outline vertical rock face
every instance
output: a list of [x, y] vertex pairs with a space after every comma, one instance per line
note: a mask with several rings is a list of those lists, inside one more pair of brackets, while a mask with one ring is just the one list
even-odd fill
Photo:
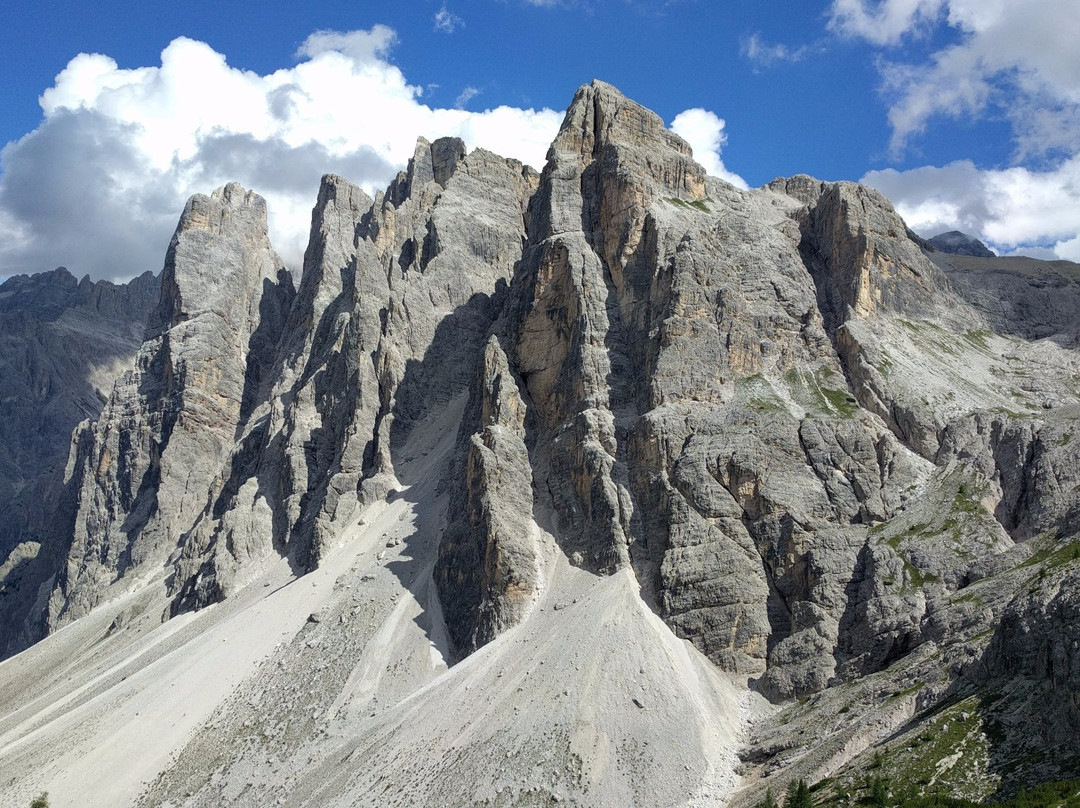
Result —
[[[987, 648], [982, 678], [1000, 686], [1005, 681], [1006, 702], [1018, 715], [1001, 710], [1008, 718], [1007, 751], [1021, 759], [1028, 729], [1023, 720], [1024, 711], [1034, 706], [1041, 715], [1053, 715], [1055, 720], [1041, 722], [1038, 744], [1053, 749], [1064, 757], [1074, 754], [1075, 740], [1080, 729], [1080, 708], [1075, 695], [1080, 691], [1080, 605], [1076, 596], [1080, 575], [1074, 570], [1063, 575], [1046, 576], [1035, 586], [1015, 597], [1004, 611], [1001, 622]], [[1042, 776], [1054, 776], [1052, 766]]]
[[[157, 298], [158, 280], [149, 272], [124, 285], [85, 278], [80, 282], [63, 267], [47, 274], [10, 277], [0, 288], [0, 337], [4, 340], [0, 357], [0, 383], [5, 391], [0, 419], [4, 434], [0, 444], [0, 509], [10, 509], [12, 519], [26, 506], [13, 504], [41, 474], [63, 465], [71, 430], [81, 419], [98, 415], [114, 369], [128, 363], [142, 339], [146, 320]], [[6, 552], [19, 536], [0, 538], [0, 552]], [[6, 530], [10, 523], [6, 518], [1, 525]]]
[[59, 572], [49, 604], [49, 624], [54, 627], [84, 614], [105, 596], [110, 584], [130, 569], [147, 564], [162, 564], [197, 524], [207, 502], [218, 496], [221, 466], [231, 454], [247, 388], [258, 385], [268, 358], [257, 349], [273, 343], [292, 292], [291, 281], [266, 236], [266, 208], [262, 198], [232, 183], [208, 197], [195, 195], [184, 210], [166, 257], [159, 302], [133, 369], [118, 381], [98, 420], [75, 432], [68, 473], [77, 503], [66, 565]]
[[[843, 602], [844, 575], [866, 533], [844, 525], [889, 517], [927, 472], [878, 420], [849, 416], [844, 372], [819, 312], [816, 287], [801, 253], [796, 201], [767, 193], [749, 195], [707, 178], [682, 141], [664, 129], [658, 118], [601, 82], [580, 89], [552, 149], [533, 202], [529, 236], [502, 329], [527, 403], [539, 513], [543, 514], [562, 549], [578, 564], [602, 573], [633, 565], [644, 591], [671, 624], [726, 668], [762, 674], [772, 647], [791, 639], [773, 658], [778, 694], [823, 687], [835, 665], [832, 652]], [[478, 612], [492, 607], [485, 597], [487, 582], [445, 572], [439, 580], [444, 601], [470, 602], [459, 588], [467, 587]]]
[[462, 422], [480, 426], [476, 433], [461, 436], [467, 443], [453, 478], [465, 481], [458, 486], [448, 512], [448, 528], [442, 536], [436, 574], [451, 637], [460, 651], [473, 651], [522, 619], [529, 610], [542, 583], [542, 553], [533, 516], [535, 506], [529, 453], [525, 443], [525, 405], [499, 340], [493, 335], [485, 346], [476, 385]]
[[[302, 569], [315, 569], [358, 507], [381, 498], [399, 484], [391, 452], [419, 418], [465, 394], [473, 383], [476, 359], [521, 250], [526, 203], [536, 176], [520, 164], [477, 149], [467, 156], [461, 140], [445, 139], [430, 143], [421, 138], [408, 169], [375, 201], [340, 177], [325, 177], [313, 215], [312, 233], [299, 290], [282, 332], [272, 384], [252, 411], [213, 513], [185, 546], [176, 581], [181, 582], [173, 609], [197, 607], [226, 595], [248, 559], [274, 550], [290, 554]], [[273, 542], [254, 548], [252, 536], [273, 536]]]
[[547, 461], [547, 487], [552, 493], [560, 543], [571, 556], [596, 571], [613, 571], [629, 561], [632, 508], [615, 419], [633, 412], [636, 402], [632, 328], [647, 291], [648, 278], [634, 278], [631, 259], [645, 235], [647, 206], [664, 195], [695, 200], [704, 196], [704, 172], [693, 162], [688, 146], [666, 130], [656, 115], [626, 99], [609, 85], [596, 82], [578, 91], [551, 150], [533, 207], [535, 211], [518, 290], [523, 311], [516, 326], [516, 361], [540, 423], [539, 446]]
[[[940, 574], [955, 586], [968, 579], [962, 569], [1010, 546], [1019, 500], [1032, 500], [1024, 479], [1066, 461], [1034, 460], [1030, 438], [1007, 438], [1004, 426], [977, 430], [992, 439], [965, 450], [968, 412], [1001, 402], [995, 378], [1017, 372], [994, 359], [967, 378], [950, 339], [976, 340], [987, 319], [958, 296], [882, 196], [861, 186], [796, 177], [747, 194], [705, 177], [683, 144], [651, 114], [598, 81], [575, 95], [530, 206], [529, 236], [497, 330], [526, 411], [525, 427], [533, 480], [533, 512], [572, 561], [600, 573], [631, 565], [645, 594], [673, 628], [725, 668], [750, 675], [772, 699], [816, 692], [835, 682], [873, 673], [925, 642], [949, 588], [918, 590], [916, 580]], [[472, 435], [457, 514], [469, 513], [445, 537], [437, 581], [462, 653], [487, 638], [505, 586], [482, 558], [519, 558], [517, 594], [535, 588], [537, 551], [499, 556], [491, 524], [512, 462], [480, 451], [487, 422], [475, 420], [482, 396], [470, 408], [462, 433]], [[916, 499], [947, 484], [940, 471], [956, 456], [990, 458], [969, 468], [980, 476], [960, 489], [985, 486], [985, 537], [975, 541], [974, 561], [963, 562], [942, 546], [920, 552], [880, 525], [925, 505]], [[1069, 523], [1057, 504], [1038, 528]], [[934, 520], [951, 523], [944, 494]]]

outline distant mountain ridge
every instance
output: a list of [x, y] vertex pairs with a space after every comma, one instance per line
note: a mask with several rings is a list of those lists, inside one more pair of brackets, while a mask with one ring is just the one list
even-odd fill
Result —
[[[113, 378], [131, 361], [142, 339], [146, 318], [158, 296], [158, 279], [149, 271], [122, 286], [105, 281], [78, 280], [62, 266], [46, 274], [13, 276], [0, 285], [0, 388], [5, 391], [0, 403], [0, 560], [0, 577], [5, 583], [0, 609], [5, 614], [20, 597], [15, 594], [27, 566], [56, 526], [54, 520], [72, 433], [81, 420], [96, 418], [111, 391]], [[26, 642], [25, 636], [17, 631], [5, 634], [0, 646], [9, 651]], [[60, 559], [52, 558], [48, 565], [54, 570]]]
[[[452, 139], [419, 140], [407, 170], [373, 199], [340, 176], [323, 177], [298, 286], [268, 241], [264, 200], [235, 183], [188, 201], [159, 277], [75, 293], [64, 274], [0, 286], [0, 314], [31, 308], [108, 333], [126, 367], [74, 431], [47, 430], [52, 450], [71, 435], [65, 470], [52, 479], [42, 534], [0, 566], [3, 648], [22, 652], [0, 664], [0, 764], [22, 802], [47, 787], [60, 804], [217, 805], [748, 805], [800, 778], [816, 784], [820, 801], [863, 797], [871, 772], [904, 792], [984, 798], [1073, 774], [1080, 755], [1080, 620], [1080, 333], [1080, 268], [929, 251], [876, 190], [796, 175], [746, 193], [708, 175], [659, 117], [597, 80], [577, 90], [542, 172]], [[121, 775], [115, 749], [140, 749]]]

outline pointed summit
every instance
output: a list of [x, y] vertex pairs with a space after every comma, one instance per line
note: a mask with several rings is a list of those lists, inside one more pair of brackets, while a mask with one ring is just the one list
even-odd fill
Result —
[[593, 80], [590, 84], [582, 85], [575, 94], [552, 148], [557, 152], [580, 154], [582, 164], [601, 159], [605, 167], [619, 163], [626, 173], [642, 179], [651, 179], [664, 188], [667, 195], [691, 199], [705, 198], [705, 170], [694, 161], [691, 148], [682, 138], [667, 129], [662, 119], [654, 112], [627, 98], [613, 86], [599, 80]]
[[248, 334], [252, 326], [243, 324], [258, 317], [257, 307], [264, 281], [275, 284], [283, 264], [273, 251], [268, 238], [266, 201], [259, 195], [233, 182], [215, 190], [211, 195], [195, 194], [187, 202], [171, 241], [162, 275], [160, 306], [153, 327], [167, 329], [206, 310], [215, 311], [232, 326]]
[[409, 162], [407, 171], [408, 179], [407, 196], [412, 196], [415, 191], [432, 181], [444, 188], [465, 156], [467, 151], [464, 143], [460, 138], [452, 137], [439, 138], [432, 143], [420, 136], [417, 140], [413, 157]]

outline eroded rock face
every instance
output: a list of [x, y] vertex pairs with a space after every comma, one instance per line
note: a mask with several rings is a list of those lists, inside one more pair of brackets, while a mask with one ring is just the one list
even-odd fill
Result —
[[[1076, 735], [1080, 728], [1080, 708], [1074, 695], [1080, 690], [1080, 603], [1076, 598], [1080, 577], [1075, 570], [1067, 572], [1060, 569], [1065, 561], [1076, 561], [1080, 554], [1080, 545], [1075, 544], [1056, 559], [1058, 569], [1041, 575], [1037, 585], [1015, 597], [1005, 609], [1000, 623], [986, 651], [984, 677], [1000, 686], [1004, 681], [1009, 700], [1022, 710], [1027, 707], [1024, 690], [1030, 689], [1036, 703], [1044, 709], [1043, 715], [1053, 715], [1055, 720], [1044, 722], [1042, 741], [1067, 755], [1073, 751]], [[1010, 716], [1015, 732], [1010, 734], [1014, 747], [1022, 747], [1023, 722], [1016, 715]]]
[[[302, 569], [314, 569], [360, 506], [382, 498], [399, 485], [392, 452], [417, 420], [467, 394], [473, 383], [477, 358], [521, 249], [526, 202], [537, 181], [530, 169], [478, 149], [467, 156], [460, 140], [444, 139], [431, 144], [421, 138], [408, 169], [375, 201], [340, 177], [325, 177], [313, 216], [312, 235], [295, 304], [285, 320], [270, 383], [248, 419], [213, 516], [185, 547], [177, 579], [183, 583], [173, 609], [199, 607], [228, 593], [249, 557], [288, 552]], [[252, 534], [273, 537], [257, 547], [250, 546]]]
[[533, 604], [542, 582], [542, 555], [534, 519], [534, 502], [530, 457], [525, 442], [526, 408], [498, 338], [492, 335], [485, 347], [478, 377], [463, 423], [480, 424], [479, 432], [461, 437], [468, 445], [460, 454], [453, 478], [465, 480], [451, 499], [447, 530], [442, 535], [435, 578], [443, 594], [443, 604], [451, 637], [460, 651], [470, 652], [519, 622]]
[[[930, 468], [895, 439], [884, 423], [856, 410], [835, 345], [827, 333], [799, 222], [804, 199], [768, 191], [746, 194], [706, 178], [681, 141], [664, 131], [656, 117], [600, 82], [579, 91], [567, 115], [532, 203], [529, 236], [501, 330], [534, 420], [528, 420], [539, 511], [548, 515], [559, 546], [577, 563], [601, 573], [633, 565], [643, 588], [672, 626], [723, 666], [743, 673], [764, 674], [771, 654], [775, 672], [762, 685], [779, 696], [823, 688], [836, 667], [833, 655], [846, 582], [866, 529], [846, 527], [890, 517]], [[824, 223], [820, 249], [838, 269], [822, 268], [823, 277], [841, 288], [850, 259], [867, 264], [854, 272], [868, 287], [911, 251], [921, 271], [935, 272], [914, 246], [892, 244], [905, 228], [879, 196], [859, 205], [859, 217], [872, 219], [886, 248], [873, 249], [849, 234], [866, 229], [847, 214], [852, 189], [816, 184], [812, 189]], [[443, 576], [443, 599], [466, 601], [455, 587], [475, 583]], [[880, 306], [915, 297], [901, 278]]]

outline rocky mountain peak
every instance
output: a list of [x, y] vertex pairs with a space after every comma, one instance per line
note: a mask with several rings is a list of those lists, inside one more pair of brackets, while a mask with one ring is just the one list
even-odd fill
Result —
[[582, 167], [599, 160], [606, 171], [618, 166], [624, 179], [655, 184], [654, 192], [694, 200], [705, 197], [705, 171], [692, 159], [692, 151], [685, 141], [666, 128], [662, 119], [654, 112], [627, 98], [613, 86], [597, 79], [577, 90], [551, 149], [554, 153], [577, 154]]
[[18, 275], [8, 278], [0, 288], [0, 312], [33, 311], [38, 315], [45, 318], [59, 316], [74, 300], [78, 291], [78, 280], [64, 267], [58, 267], [54, 270], [33, 275]]
[[445, 137], [432, 142], [421, 136], [417, 138], [413, 155], [410, 159], [405, 170], [400, 172], [384, 194], [379, 193], [377, 201], [381, 209], [387, 203], [393, 207], [400, 207], [411, 198], [421, 204], [426, 191], [430, 195], [443, 189], [466, 156], [467, 150], [461, 138]]
[[441, 187], [445, 188], [449, 180], [466, 154], [466, 145], [460, 138], [452, 137], [438, 138], [433, 144], [421, 136], [417, 141], [413, 157], [410, 161], [407, 169], [408, 181], [408, 195], [412, 195], [414, 191], [433, 181]]
[[[207, 489], [197, 493], [191, 482], [217, 469], [230, 452], [237, 434], [267, 384], [273, 353], [294, 294], [291, 278], [268, 241], [265, 200], [232, 182], [209, 195], [194, 195], [185, 207], [167, 252], [158, 305], [132, 370], [118, 380], [97, 421], [80, 427], [69, 462], [71, 486], [88, 505], [73, 514], [69, 551], [83, 560], [65, 568], [52, 593], [47, 621], [54, 626], [82, 615], [99, 601], [114, 575], [145, 563], [162, 563], [196, 522], [207, 500]], [[103, 457], [116, 460], [101, 466]]]
[[295, 338], [303, 339], [328, 305], [341, 294], [343, 279], [340, 271], [324, 272], [326, 266], [333, 266], [339, 270], [348, 266], [350, 256], [355, 248], [361, 217], [372, 209], [373, 201], [365, 191], [340, 176], [329, 174], [322, 177], [316, 203], [313, 209], [311, 227], [298, 294], [298, 305], [290, 315], [293, 321], [288, 330]]
[[988, 249], [985, 244], [976, 238], [960, 231], [953, 230], [938, 234], [927, 240], [938, 250], [950, 254], [989, 258], [995, 257], [995, 253]]
[[184, 209], [171, 242], [162, 276], [162, 325], [168, 327], [187, 319], [204, 310], [212, 310], [238, 327], [243, 318], [250, 317], [262, 291], [262, 280], [277, 283], [279, 271], [285, 267], [280, 260], [266, 262], [254, 258], [253, 254], [271, 251], [267, 231], [267, 212], [265, 200], [255, 192], [247, 190], [237, 183], [229, 183], [209, 195], [197, 194], [191, 197]]
[[851, 182], [824, 182], [802, 175], [772, 181], [767, 187], [798, 200], [804, 206], [794, 215], [800, 226], [802, 247], [814, 270], [814, 277], [825, 304], [823, 313], [830, 331], [837, 328], [851, 317], [864, 318], [879, 313], [926, 315], [932, 308], [947, 309], [948, 284], [941, 272], [922, 254], [920, 246], [887, 198], [874, 189]]

